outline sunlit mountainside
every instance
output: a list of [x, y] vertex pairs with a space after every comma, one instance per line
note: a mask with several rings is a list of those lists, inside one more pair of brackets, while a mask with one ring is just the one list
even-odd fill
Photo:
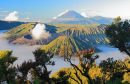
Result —
[[[47, 23], [45, 24], [45, 28], [44, 33], [48, 34], [50, 36], [46, 38], [41, 38], [47, 36], [42, 33], [43, 34], [39, 34], [40, 36], [41, 37], [38, 39], [36, 39], [33, 34], [32, 31], [37, 26], [38, 22], [25, 22], [27, 23], [22, 22], [17, 26], [11, 26], [12, 28], [8, 31], [4, 33], [9, 34], [10, 34], [7, 38], [11, 44], [32, 45], [46, 45], [48, 44], [49, 46], [53, 44], [57, 45], [61, 46], [63, 45], [59, 43], [57, 44], [57, 41], [52, 41], [56, 39], [57, 39], [64, 42], [62, 43], [68, 42], [67, 43], [69, 42], [71, 46], [73, 43], [69, 41], [74, 40], [76, 39], [74, 38], [81, 39], [77, 41], [80, 42], [81, 40], [81, 43], [84, 42], [82, 45], [77, 47], [77, 49], [73, 48], [72, 51], [74, 53], [87, 48], [82, 47], [83, 46], [89, 46], [97, 44], [107, 44], [109, 41], [106, 37], [104, 33], [105, 33], [104, 27], [105, 29], [106, 25], [112, 22], [114, 20], [111, 18], [107, 18], [99, 16], [91, 17], [85, 17], [74, 11], [67, 11], [59, 15], [49, 23]], [[56, 53], [58, 52], [55, 45], [51, 50], [51, 51]], [[67, 36], [63, 38], [67, 39], [66, 40], [67, 41], [62, 41], [64, 40], [61, 36]], [[71, 47], [74, 47], [80, 44], [76, 44]], [[47, 50], [49, 50], [50, 48], [51, 47], [46, 47]], [[11, 22], [15, 24], [17, 22]], [[45, 23], [43, 23], [38, 24], [41, 25]], [[37, 31], [41, 32], [39, 29]], [[53, 42], [50, 44], [48, 43]], [[9, 21], [8, 24], [10, 24]], [[67, 46], [69, 45], [68, 43]], [[4, 20], [3, 22], [5, 22]], [[88, 48], [90, 47], [86, 47]], [[2, 24], [2, 21], [1, 22]], [[70, 37], [67, 37], [68, 36]], [[69, 40], [70, 39], [72, 40]], [[85, 44], [86, 43], [88, 44]]]
[[[87, 43], [76, 37], [64, 36], [60, 36], [54, 40], [47, 45], [42, 47], [41, 49], [48, 51], [52, 52], [50, 53], [55, 53], [56, 54], [60, 53], [59, 50], [60, 49], [64, 49], [64, 47], [73, 48], [71, 49], [71, 53], [73, 53], [73, 54], [77, 52], [79, 52], [92, 47], [92, 46]], [[96, 47], [95, 50], [96, 52], [100, 52], [99, 51], [101, 50], [98, 50]]]
[[104, 29], [105, 25], [103, 24], [98, 24], [88, 25], [68, 24], [46, 24], [46, 29], [51, 35], [52, 36], [46, 39], [42, 39], [34, 40], [33, 38], [29, 38], [31, 37], [31, 33], [30, 30], [37, 24], [35, 23], [30, 23], [26, 24], [23, 24], [10, 30], [4, 33], [9, 34], [11, 34], [6, 38], [10, 40], [10, 43], [15, 44], [26, 44], [30, 45], [41, 44], [47, 44], [49, 43], [55, 39], [59, 36], [70, 36], [77, 37], [83, 40], [84, 41], [88, 42], [90, 44], [105, 44], [109, 42], [109, 40], [105, 37], [104, 33]]
[[95, 27], [87, 28], [70, 28], [60, 33], [63, 34], [61, 35], [70, 36], [77, 37], [85, 41], [90, 43], [91, 44], [105, 44], [109, 42], [109, 41], [104, 34], [105, 32], [104, 27], [105, 29], [105, 25], [102, 24]]
[[31, 29], [35, 26], [35, 24], [37, 23], [25, 23], [27, 24], [22, 24], [9, 30], [10, 31], [5, 32], [6, 34], [10, 34], [9, 38], [8, 36], [7, 39], [11, 40], [24, 36], [31, 33], [29, 32], [30, 30]]

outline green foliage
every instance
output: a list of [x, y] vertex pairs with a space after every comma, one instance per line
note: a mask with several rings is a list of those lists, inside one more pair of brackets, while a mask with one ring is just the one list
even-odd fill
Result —
[[100, 68], [102, 68], [101, 72], [104, 74], [104, 81], [108, 81], [105, 83], [109, 82], [108, 83], [118, 84], [122, 83], [121, 84], [126, 81], [128, 81], [130, 84], [129, 79], [126, 79], [130, 77], [129, 75], [128, 77], [128, 73], [130, 70], [130, 66], [129, 61], [130, 59], [128, 57], [123, 61], [119, 61], [112, 59], [114, 58], [109, 58], [106, 60], [101, 61], [100, 65], [99, 63]]
[[[92, 80], [93, 81], [89, 81], [88, 83], [88, 80], [85, 76], [81, 75], [79, 71], [77, 71], [77, 72], [79, 76], [82, 80], [84, 84], [89, 84], [87, 83], [94, 84], [98, 82], [99, 80], [100, 82], [100, 80], [103, 75], [100, 71], [101, 69], [95, 64], [90, 68], [89, 72], [88, 72]], [[53, 78], [59, 78], [59, 75], [58, 75], [60, 71], [65, 71], [68, 73], [65, 75], [70, 75], [70, 76], [68, 80], [71, 84], [77, 84], [76, 80], [75, 82], [76, 79], [79, 83], [80, 82], [74, 73], [75, 73], [75, 69], [73, 68], [69, 68], [65, 67], [67, 68], [62, 68], [56, 72], [50, 77]], [[80, 70], [83, 70], [81, 66], [79, 65], [77, 65]], [[100, 77], [100, 79], [99, 79], [96, 77]], [[75, 80], [72, 79], [73, 77]], [[101, 83], [102, 82], [98, 83], [101, 84]], [[72, 74], [70, 74], [70, 73], [71, 73]], [[95, 83], [94, 82], [95, 80]], [[72, 77], [72, 78], [71, 78], [71, 77]]]
[[[17, 57], [12, 56], [12, 51], [0, 51], [0, 80], [3, 81], [5, 81], [4, 80], [8, 82], [8, 84], [19, 84], [17, 83], [24, 84], [28, 84], [32, 83], [37, 84], [130, 84], [130, 62], [129, 64], [130, 58], [128, 57], [123, 60], [125, 61], [119, 61], [112, 59], [114, 58], [109, 58], [106, 60], [101, 61], [101, 62], [98, 67], [98, 65], [96, 65], [95, 60], [99, 57], [98, 55], [94, 56], [94, 50], [92, 49], [85, 50], [81, 52], [75, 53], [75, 57], [76, 55], [78, 58], [78, 60], [73, 57], [72, 56], [69, 52], [71, 50], [67, 49], [70, 47], [64, 49], [69, 53], [63, 55], [67, 55], [69, 56], [65, 56], [64, 61], [68, 62], [72, 67], [70, 68], [63, 68], [56, 72], [50, 77], [49, 78], [49, 74], [52, 72], [47, 70], [47, 65], [55, 65], [55, 62], [50, 60], [52, 59], [54, 54], [52, 54], [48, 51], [49, 52], [45, 52], [45, 50], [38, 49], [33, 52], [35, 58], [35, 62], [33, 62], [30, 60], [26, 62], [25, 60], [21, 65], [18, 65], [17, 68], [11, 66], [17, 59]], [[31, 72], [31, 77], [34, 78], [30, 81], [31, 80], [27, 80], [27, 76], [28, 72]], [[15, 79], [15, 77], [19, 71], [20, 72], [23, 74], [20, 77], [19, 75], [17, 79]], [[73, 64], [72, 60], [74, 61], [78, 61], [80, 63], [77, 65]], [[64, 53], [64, 51], [61, 52]]]
[[14, 67], [12, 67], [12, 65], [17, 59], [17, 57], [12, 56], [12, 51], [11, 51], [5, 50], [7, 51], [0, 51], [0, 80], [2, 81], [6, 80], [4, 81], [7, 81], [7, 83], [14, 83], [14, 81], [16, 74], [16, 68]]
[[40, 84], [40, 81], [37, 77], [34, 81], [34, 84]]
[[[115, 60], [112, 58], [108, 58], [107, 60], [103, 60], [98, 67], [96, 64], [97, 63], [93, 63], [92, 67], [89, 69], [88, 74], [91, 76], [89, 77], [93, 80], [89, 81], [89, 80], [85, 78], [86, 77], [82, 75], [79, 70], [77, 70], [78, 76], [79, 74], [80, 79], [82, 79], [83, 83], [88, 84], [130, 84], [130, 79], [129, 81], [130, 75], [129, 76], [130, 72], [128, 72], [130, 69], [130, 63], [129, 65], [130, 58], [128, 57], [123, 61], [119, 61]], [[54, 73], [51, 77], [51, 78], [53, 77], [57, 78], [60, 76], [58, 75], [60, 71], [66, 71], [67, 73], [68, 76], [70, 73], [70, 78], [67, 80], [72, 84], [77, 84], [76, 80], [75, 82], [76, 79], [79, 83], [79, 79], [78, 79], [75, 74], [76, 72], [74, 68], [75, 67], [71, 68], [63, 68]], [[82, 63], [76, 66], [83, 72], [84, 72], [84, 69], [82, 68], [83, 64], [82, 65], [83, 60], [82, 59], [80, 63]], [[77, 55], [80, 55], [80, 53], [78, 54], [77, 52]], [[75, 80], [71, 79], [74, 78]]]
[[21, 65], [17, 65], [17, 70], [22, 73], [22, 76], [18, 76], [18, 79], [20, 79], [19, 83], [27, 83], [27, 75], [29, 71], [34, 65], [34, 63], [30, 60], [26, 62], [25, 60]]
[[35, 62], [33, 62], [30, 60], [26, 62], [25, 60], [19, 67], [18, 65], [18, 71], [22, 73], [22, 76], [17, 77], [21, 80], [19, 82], [20, 84], [25, 83], [27, 83], [27, 75], [30, 70], [32, 76], [31, 76], [34, 82], [36, 83], [40, 82], [40, 84], [43, 83], [45, 84], [46, 82], [50, 84], [51, 80], [50, 82], [49, 74], [52, 72], [47, 70], [47, 65], [53, 65], [51, 66], [55, 65], [55, 62], [53, 61], [51, 61], [51, 57], [52, 59], [54, 54], [48, 53], [50, 52], [45, 52], [45, 50], [38, 49], [33, 52], [35, 58]]
[[105, 28], [105, 32], [106, 36], [110, 39], [110, 45], [116, 47], [114, 48], [118, 48], [121, 52], [124, 52], [130, 56], [130, 50], [129, 52], [130, 46], [130, 24], [128, 20], [124, 21], [125, 22], [120, 21], [121, 19], [122, 18], [119, 17], [115, 18], [115, 23], [111, 23], [111, 25], [107, 25], [106, 30]]
[[[94, 65], [95, 60], [99, 57], [98, 55], [94, 56], [93, 57], [94, 51], [94, 50], [89, 49], [87, 50], [89, 51], [85, 50], [79, 53], [75, 53], [75, 56], [79, 57], [78, 58], [78, 60], [75, 60], [69, 51], [71, 51], [67, 48], [66, 47], [67, 54], [65, 54], [64, 50], [61, 50], [62, 54], [63, 52], [64, 61], [68, 62], [73, 68], [71, 68], [75, 71], [71, 72], [68, 73], [70, 73], [69, 76], [70, 74], [70, 79], [72, 79], [75, 83], [82, 84], [88, 82], [86, 81], [87, 79], [90, 83], [91, 82], [93, 81], [89, 73], [90, 67], [91, 69]], [[72, 63], [72, 60], [80, 62], [79, 63], [79, 65], [76, 65]], [[83, 76], [86, 80], [84, 82], [84, 80], [85, 79], [81, 78]], [[70, 71], [69, 69], [68, 71]], [[72, 74], [73, 72], [73, 76]]]
[[56, 83], [54, 84], [70, 84], [68, 80], [70, 76], [71, 75], [66, 73], [68, 72], [64, 70], [60, 71], [59, 71], [57, 75], [59, 76], [57, 77], [52, 77], [51, 80], [52, 80]]

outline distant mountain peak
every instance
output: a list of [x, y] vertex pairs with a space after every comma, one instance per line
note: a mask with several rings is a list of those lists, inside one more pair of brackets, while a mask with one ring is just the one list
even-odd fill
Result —
[[110, 23], [114, 21], [114, 19], [113, 18], [109, 18], [100, 16], [89, 17], [88, 19], [88, 17], [86, 13], [87, 12], [83, 12], [80, 14], [72, 10], [66, 10], [66, 11], [60, 14], [56, 17], [53, 17], [53, 20], [49, 23], [58, 23], [73, 24], [112, 24]]
[[66, 11], [58, 15], [58, 17], [62, 16], [63, 15], [69, 11], [70, 10], [66, 10]]
[[66, 10], [66, 11], [60, 14], [56, 17], [53, 17], [53, 19], [64, 18], [75, 18], [73, 19], [81, 18], [85, 18], [83, 16], [76, 12], [72, 10]]

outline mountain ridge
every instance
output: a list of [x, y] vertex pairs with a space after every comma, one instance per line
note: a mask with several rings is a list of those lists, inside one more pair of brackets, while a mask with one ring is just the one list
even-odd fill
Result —
[[73, 24], [99, 24], [97, 23], [101, 24], [99, 23], [105, 24], [109, 24], [113, 21], [115, 20], [113, 18], [109, 18], [100, 16], [89, 17], [85, 17], [78, 13], [72, 10], [70, 11], [68, 11], [63, 14], [62, 14], [56, 18], [51, 21], [50, 23], [58, 23]]
[[57, 19], [60, 18], [86, 18], [84, 17], [78, 13], [72, 10], [70, 10], [66, 12], [58, 17]]
[[[71, 49], [71, 53], [73, 54], [77, 52], [79, 52], [92, 47], [92, 46], [88, 44], [88, 43], [83, 41], [80, 39], [76, 37], [66, 36], [60, 36], [54, 40], [47, 45], [42, 47], [41, 49], [43, 49], [47, 51], [50, 51], [52, 53], [59, 54], [59, 52], [60, 54], [59, 49], [63, 49], [66, 45], [66, 47], [70, 47]], [[95, 48], [95, 51], [97, 52], [101, 51], [99, 49]]]

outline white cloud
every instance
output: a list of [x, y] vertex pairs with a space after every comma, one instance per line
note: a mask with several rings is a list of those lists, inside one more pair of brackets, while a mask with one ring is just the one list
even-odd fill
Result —
[[58, 17], [53, 17], [53, 19], [56, 19]]
[[17, 17], [18, 12], [14, 11], [15, 12], [11, 12], [5, 19], [5, 20], [10, 21], [17, 21], [18, 19], [18, 15]]
[[87, 17], [88, 17], [86, 13], [84, 12], [82, 12], [81, 15], [86, 18]]
[[27, 18], [23, 18], [27, 20], [31, 18], [28, 17]]

